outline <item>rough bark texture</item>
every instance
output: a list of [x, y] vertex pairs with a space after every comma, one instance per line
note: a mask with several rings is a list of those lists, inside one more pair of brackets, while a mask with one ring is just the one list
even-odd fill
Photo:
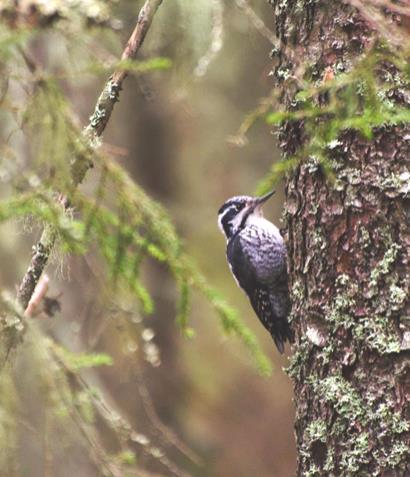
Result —
[[[339, 139], [337, 147], [331, 151], [331, 158], [338, 168], [336, 184], [328, 183], [317, 164], [305, 158], [287, 180], [286, 211], [288, 230], [289, 269], [293, 304], [292, 319], [296, 342], [289, 372], [294, 381], [296, 412], [295, 426], [298, 452], [298, 476], [410, 476], [409, 445], [409, 298], [409, 200], [408, 193], [410, 146], [410, 127], [379, 127], [370, 141], [353, 131], [345, 131]], [[294, 75], [300, 62], [308, 62], [312, 77], [321, 78], [327, 67], [339, 64], [348, 70], [356, 57], [365, 51], [374, 36], [357, 11], [337, 1], [287, 0], [270, 0], [275, 12], [276, 31], [284, 47], [274, 70], [279, 79], [284, 68]], [[293, 155], [305, 141], [302, 123], [289, 123], [281, 128], [280, 139], [285, 155]], [[284, 86], [283, 100], [288, 107], [293, 93]]]

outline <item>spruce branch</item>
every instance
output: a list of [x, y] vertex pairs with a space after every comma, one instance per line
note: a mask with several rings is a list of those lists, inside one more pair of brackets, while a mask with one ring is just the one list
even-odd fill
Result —
[[[105, 85], [98, 99], [89, 123], [84, 130], [84, 134], [89, 146], [93, 147], [98, 141], [108, 123], [115, 104], [118, 100], [123, 82], [129, 72], [123, 68], [114, 72]], [[18, 302], [25, 310], [40, 278], [47, 264], [57, 237], [57, 232], [48, 224], [44, 229], [37, 244], [33, 246], [32, 259], [19, 287], [17, 295]], [[133, 60], [141, 47], [157, 10], [161, 4], [163, 0], [146, 0], [139, 13], [135, 27], [122, 54], [121, 60]], [[74, 188], [82, 182], [87, 172], [92, 166], [91, 161], [85, 159], [85, 155], [80, 153], [74, 158], [72, 166], [72, 180]], [[70, 206], [67, 198], [60, 201], [65, 210]], [[28, 59], [27, 55], [23, 55], [29, 68], [33, 72], [32, 64]]]

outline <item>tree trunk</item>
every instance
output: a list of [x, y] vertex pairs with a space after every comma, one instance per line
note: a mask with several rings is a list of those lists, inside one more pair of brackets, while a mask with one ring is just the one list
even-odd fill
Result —
[[[297, 476], [410, 476], [409, 441], [409, 296], [409, 188], [410, 128], [406, 126], [382, 126], [375, 130], [371, 139], [364, 139], [357, 131], [345, 130], [329, 154], [332, 161], [338, 164], [335, 183], [330, 182], [310, 158], [303, 158], [287, 180], [285, 209], [287, 220], [290, 284], [293, 304], [292, 323], [297, 338], [289, 371], [294, 381], [296, 412], [295, 428], [298, 454]], [[279, 62], [273, 71], [279, 79], [285, 67], [288, 76], [297, 75], [298, 61], [307, 62], [313, 78], [320, 81], [330, 67], [334, 70], [340, 65], [347, 69], [368, 47], [376, 36], [356, 10], [338, 1], [270, 0], [275, 12], [276, 31], [280, 41]], [[286, 157], [299, 151], [307, 139], [301, 122], [289, 122], [280, 129], [280, 141]], [[283, 84], [282, 101], [289, 108], [293, 93]], [[408, 90], [400, 100], [403, 105], [409, 97]]]

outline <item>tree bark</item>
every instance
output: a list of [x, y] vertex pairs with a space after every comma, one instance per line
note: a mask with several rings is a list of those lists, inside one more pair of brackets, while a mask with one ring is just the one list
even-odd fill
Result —
[[[294, 381], [296, 412], [295, 428], [298, 454], [297, 476], [410, 476], [409, 447], [409, 315], [409, 188], [410, 128], [408, 124], [400, 126], [383, 126], [373, 131], [372, 139], [364, 139], [357, 131], [345, 130], [339, 138], [337, 147], [329, 151], [330, 159], [339, 166], [335, 183], [330, 182], [310, 158], [303, 158], [287, 179], [285, 212], [287, 221], [290, 284], [293, 304], [291, 319], [296, 338], [294, 353], [288, 370]], [[347, 70], [377, 36], [357, 10], [338, 1], [270, 0], [275, 12], [276, 32], [282, 45], [273, 73], [279, 78], [285, 67], [289, 76], [296, 75], [301, 62], [308, 62], [313, 80], [323, 78], [327, 68], [342, 65]], [[299, 152], [306, 140], [302, 122], [289, 122], [280, 128], [279, 138], [285, 157]], [[294, 93], [283, 84], [283, 103], [289, 108]], [[406, 104], [409, 89], [399, 102]]]

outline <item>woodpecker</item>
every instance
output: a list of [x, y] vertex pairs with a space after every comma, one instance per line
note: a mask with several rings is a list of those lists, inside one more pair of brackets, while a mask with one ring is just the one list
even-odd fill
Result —
[[263, 217], [262, 206], [276, 191], [272, 191], [262, 197], [238, 196], [229, 199], [221, 207], [218, 212], [218, 224], [227, 241], [227, 260], [232, 273], [238, 285], [246, 293], [255, 312], [265, 328], [269, 331], [280, 353], [284, 352], [284, 345], [286, 341], [292, 342], [292, 333], [287, 319], [290, 309], [290, 299], [288, 289], [288, 283], [286, 259], [286, 248], [283, 238], [275, 225]]

